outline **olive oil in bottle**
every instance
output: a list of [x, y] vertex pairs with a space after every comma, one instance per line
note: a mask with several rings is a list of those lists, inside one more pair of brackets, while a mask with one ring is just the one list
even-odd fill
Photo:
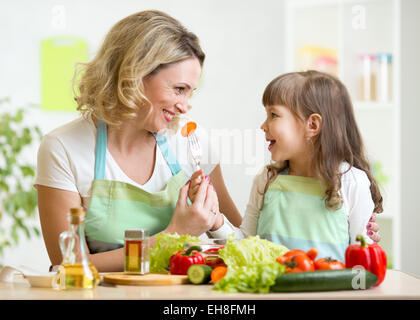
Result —
[[85, 238], [84, 227], [85, 213], [83, 208], [71, 208], [69, 216], [70, 225], [69, 230], [60, 234], [59, 242], [63, 257], [63, 261], [57, 272], [55, 287], [61, 290], [76, 289], [92, 289], [96, 287], [100, 281], [99, 273], [94, 265], [89, 261], [87, 245]]
[[90, 263], [87, 267], [87, 271], [85, 266], [81, 264], [62, 264], [59, 269], [60, 275], [60, 284], [62, 280], [64, 283], [65, 289], [88, 289], [96, 287], [96, 284], [99, 283], [99, 275], [94, 265]]

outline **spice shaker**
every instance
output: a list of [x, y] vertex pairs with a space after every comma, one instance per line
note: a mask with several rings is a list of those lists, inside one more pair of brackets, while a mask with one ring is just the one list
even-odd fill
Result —
[[134, 274], [144, 274], [149, 273], [150, 258], [149, 253], [150, 244], [149, 239], [149, 231], [144, 229], [136, 229], [132, 230], [125, 230], [125, 239], [124, 251], [125, 253], [124, 270], [125, 273]]

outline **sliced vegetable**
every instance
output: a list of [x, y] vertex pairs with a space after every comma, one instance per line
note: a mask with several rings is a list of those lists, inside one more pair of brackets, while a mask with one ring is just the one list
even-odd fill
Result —
[[186, 250], [179, 251], [170, 258], [169, 266], [170, 268], [170, 273], [176, 275], [187, 275], [188, 268], [192, 265], [196, 264], [200, 264], [204, 265], [204, 257], [200, 254], [201, 248], [198, 246], [194, 246], [185, 251]]
[[346, 268], [344, 264], [340, 261], [330, 258], [332, 257], [328, 257], [326, 258], [322, 258], [315, 261], [314, 260], [315, 270], [331, 270], [344, 269]]
[[227, 271], [227, 267], [223, 266], [217, 266], [211, 273], [211, 279], [215, 285], [215, 283], [216, 283], [226, 275]]
[[361, 242], [361, 244], [350, 245], [346, 250], [345, 257], [345, 262], [346, 268], [351, 268], [354, 266], [359, 265], [363, 266], [366, 270], [370, 271], [375, 274], [378, 278], [378, 283], [375, 285], [379, 285], [384, 280], [386, 273], [387, 263], [387, 259], [385, 251], [383, 250], [381, 246], [375, 243], [375, 244], [368, 245], [362, 235], [357, 235], [356, 240]]
[[274, 285], [269, 289], [274, 292], [287, 292], [310, 291], [324, 291], [345, 290], [366, 289], [376, 284], [378, 279], [374, 274], [368, 271], [365, 271], [364, 287], [355, 283], [354, 279], [357, 276], [352, 269], [343, 269], [341, 270], [324, 270], [308, 272], [283, 274], [276, 277]]
[[183, 126], [181, 130], [181, 134], [185, 137], [187, 137], [196, 130], [197, 126], [198, 125], [194, 122], [190, 121]]
[[212, 272], [213, 270], [212, 268], [204, 264], [194, 264], [189, 267], [187, 273], [189, 281], [194, 284], [206, 284], [210, 281]]

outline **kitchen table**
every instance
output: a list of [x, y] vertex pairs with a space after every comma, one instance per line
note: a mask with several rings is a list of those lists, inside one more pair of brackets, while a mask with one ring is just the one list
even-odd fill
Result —
[[236, 293], [227, 293], [211, 290], [212, 285], [192, 285], [146, 286], [100, 285], [93, 290], [71, 291], [60, 291], [50, 288], [41, 288], [31, 287], [27, 281], [20, 275], [16, 275], [12, 283], [0, 282], [0, 300], [243, 300], [284, 300], [288, 299], [303, 300], [315, 299], [330, 300], [338, 300], [401, 299], [410, 299], [420, 300], [420, 278], [398, 270], [387, 270], [386, 278], [382, 284], [378, 287], [362, 290], [319, 292], [281, 293], [258, 294]]

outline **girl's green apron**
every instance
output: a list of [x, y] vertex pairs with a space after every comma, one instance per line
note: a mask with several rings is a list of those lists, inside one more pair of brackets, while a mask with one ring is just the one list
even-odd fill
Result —
[[90, 202], [86, 217], [85, 226], [87, 242], [91, 253], [107, 251], [122, 247], [124, 243], [124, 233], [126, 229], [147, 229], [151, 235], [158, 233], [165, 229], [171, 220], [178, 197], [180, 188], [188, 181], [188, 177], [181, 168], [164, 135], [154, 135], [158, 145], [172, 173], [172, 177], [163, 190], [156, 193], [151, 193], [125, 182], [105, 180], [105, 170], [107, 143], [107, 127], [105, 123], [99, 120], [97, 126], [95, 165], [95, 171]]
[[327, 210], [325, 203], [325, 187], [319, 179], [279, 174], [269, 186], [264, 198], [264, 205], [259, 215], [257, 233], [260, 237], [283, 245], [291, 249], [300, 249], [306, 251], [313, 247], [319, 250], [318, 258], [332, 257], [343, 262], [345, 251], [350, 242], [347, 217], [343, 206], [335, 211]]

